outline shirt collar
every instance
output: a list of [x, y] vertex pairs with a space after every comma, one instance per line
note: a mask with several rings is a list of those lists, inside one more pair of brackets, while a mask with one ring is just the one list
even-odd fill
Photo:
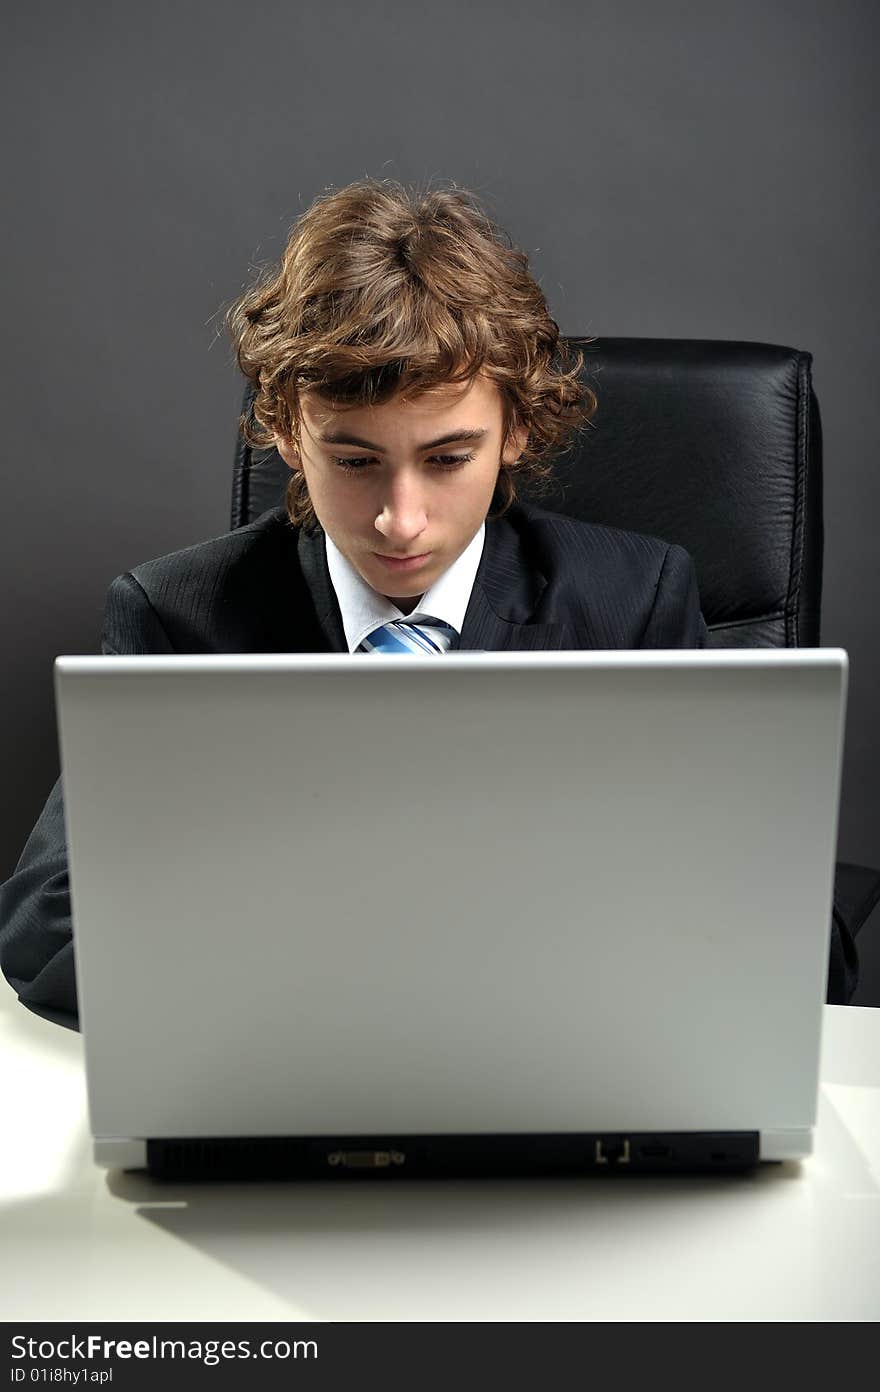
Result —
[[481, 523], [479, 530], [459, 557], [425, 592], [412, 612], [406, 616], [387, 598], [368, 585], [325, 532], [326, 558], [331, 581], [337, 597], [349, 652], [355, 652], [366, 636], [381, 624], [400, 619], [417, 622], [420, 616], [438, 619], [450, 625], [460, 635], [485, 541], [485, 523]]

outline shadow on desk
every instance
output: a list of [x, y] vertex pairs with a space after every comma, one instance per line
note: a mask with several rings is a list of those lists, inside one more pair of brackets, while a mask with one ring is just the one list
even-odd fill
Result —
[[[764, 1166], [745, 1175], [638, 1177], [619, 1180], [575, 1179], [411, 1181], [399, 1184], [311, 1182], [167, 1184], [136, 1173], [110, 1172], [107, 1186], [117, 1198], [136, 1206], [137, 1215], [301, 1310], [305, 1318], [323, 1320], [467, 1319], [494, 1320], [607, 1318], [613, 1294], [619, 1311], [622, 1292], [644, 1283], [638, 1303], [668, 1317], [686, 1316], [687, 1288], [695, 1301], [720, 1259], [719, 1279], [756, 1256], [748, 1252], [749, 1240], [763, 1240], [767, 1210], [789, 1190], [799, 1212], [805, 1195], [800, 1161]], [[663, 1288], [670, 1266], [676, 1268], [674, 1293]], [[730, 1256], [731, 1242], [744, 1248], [739, 1258]]]

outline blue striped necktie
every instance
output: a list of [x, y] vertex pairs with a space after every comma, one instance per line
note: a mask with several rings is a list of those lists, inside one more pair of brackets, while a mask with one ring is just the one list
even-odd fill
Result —
[[458, 634], [454, 628], [438, 619], [428, 617], [417, 624], [403, 620], [390, 621], [373, 630], [360, 644], [357, 651], [370, 652], [422, 654], [443, 654], [458, 641]]

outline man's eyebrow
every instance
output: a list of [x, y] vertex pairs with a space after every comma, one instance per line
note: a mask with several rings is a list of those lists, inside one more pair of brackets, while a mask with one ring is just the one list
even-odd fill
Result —
[[[488, 434], [488, 428], [476, 428], [472, 429], [459, 429], [417, 447], [419, 452], [454, 443], [476, 442]], [[339, 431], [333, 431], [317, 435], [318, 440], [326, 444], [345, 445], [367, 449], [377, 453], [384, 453], [383, 448], [360, 437]]]

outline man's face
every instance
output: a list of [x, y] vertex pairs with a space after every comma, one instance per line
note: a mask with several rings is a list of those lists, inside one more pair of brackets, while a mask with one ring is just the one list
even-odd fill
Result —
[[403, 400], [399, 395], [379, 406], [336, 410], [312, 392], [302, 393], [301, 453], [298, 457], [288, 442], [275, 441], [288, 466], [302, 469], [317, 519], [340, 551], [373, 589], [391, 599], [404, 612], [411, 612], [418, 598], [463, 553], [487, 515], [501, 463], [515, 463], [525, 443], [525, 431], [502, 450], [502, 403], [497, 385], [479, 376], [468, 386], [448, 384]]

